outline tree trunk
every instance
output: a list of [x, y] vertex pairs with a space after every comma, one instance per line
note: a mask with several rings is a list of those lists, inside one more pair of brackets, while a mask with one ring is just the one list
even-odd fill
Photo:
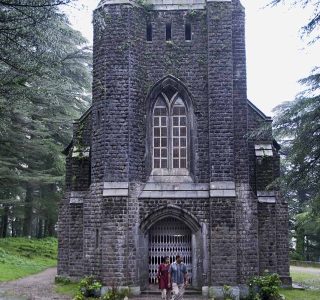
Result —
[[297, 228], [296, 231], [296, 251], [299, 255], [305, 259], [305, 234], [303, 230], [299, 228]]
[[39, 218], [38, 221], [38, 227], [37, 238], [43, 238], [44, 236], [43, 230], [43, 226], [44, 224], [43, 219]]
[[56, 235], [55, 228], [55, 224], [51, 219], [49, 220], [48, 221], [48, 236], [52, 237]]
[[33, 208], [33, 187], [29, 184], [27, 184], [26, 187], [26, 194], [24, 212], [24, 216], [23, 231], [23, 235], [29, 237], [31, 237], [32, 231], [32, 226], [33, 212], [32, 214]]
[[4, 207], [4, 213], [2, 217], [1, 228], [1, 237], [3, 238], [7, 237], [8, 231], [8, 227], [9, 211], [9, 206], [5, 204]]

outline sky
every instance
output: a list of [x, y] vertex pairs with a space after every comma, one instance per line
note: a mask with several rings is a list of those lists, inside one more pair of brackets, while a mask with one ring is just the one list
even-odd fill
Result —
[[[248, 99], [252, 102], [263, 112], [267, 115], [272, 116], [273, 114], [272, 109], [284, 101], [294, 100], [295, 96], [304, 88], [298, 82], [298, 80], [308, 75], [312, 69], [318, 63], [318, 59], [316, 45], [307, 47], [307, 40], [301, 39], [301, 27], [306, 24], [308, 18], [311, 14], [310, 10], [297, 7], [290, 7], [286, 5], [279, 5], [275, 7], [266, 7], [267, 0], [241, 0], [246, 10], [246, 38]], [[78, 0], [77, 7], [67, 9], [70, 20], [74, 28], [78, 30], [92, 43], [92, 12], [97, 6], [100, 0]]]

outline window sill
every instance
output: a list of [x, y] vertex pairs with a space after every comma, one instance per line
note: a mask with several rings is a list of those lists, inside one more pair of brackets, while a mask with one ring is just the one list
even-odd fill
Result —
[[155, 183], [159, 182], [160, 184], [161, 182], [168, 183], [192, 183], [193, 181], [190, 175], [190, 173], [188, 169], [153, 169], [149, 177], [148, 182]]

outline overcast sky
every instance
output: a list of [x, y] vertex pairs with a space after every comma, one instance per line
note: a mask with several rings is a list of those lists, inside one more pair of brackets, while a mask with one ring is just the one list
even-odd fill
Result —
[[[272, 109], [281, 102], [294, 99], [295, 95], [302, 89], [297, 81], [303, 77], [307, 76], [313, 67], [318, 64], [319, 55], [316, 55], [316, 47], [306, 47], [307, 42], [301, 39], [301, 34], [300, 29], [306, 22], [310, 13], [308, 10], [299, 8], [290, 8], [284, 5], [280, 5], [272, 8], [265, 8], [266, 0], [241, 0], [246, 9], [246, 34], [247, 66], [248, 98], [261, 110], [268, 115], [272, 115]], [[74, 27], [78, 30], [92, 43], [92, 12], [96, 7], [100, 0], [77, 0], [80, 4], [77, 9], [68, 9], [69, 16]]]

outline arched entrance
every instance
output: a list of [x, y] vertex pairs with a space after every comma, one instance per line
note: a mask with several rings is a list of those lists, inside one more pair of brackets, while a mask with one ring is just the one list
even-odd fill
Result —
[[180, 254], [184, 257], [184, 261], [187, 265], [189, 276], [189, 280], [192, 287], [199, 288], [203, 286], [204, 272], [206, 275], [208, 271], [207, 240], [208, 234], [207, 227], [205, 223], [200, 224], [195, 216], [188, 211], [180, 207], [173, 205], [166, 205], [156, 210], [143, 219], [139, 226], [139, 232], [137, 242], [138, 253], [137, 270], [137, 276], [142, 290], [148, 289], [149, 285], [157, 282], [156, 278], [157, 270], [163, 256], [169, 256], [173, 262], [176, 254]]
[[192, 283], [192, 233], [189, 227], [184, 224], [183, 222], [175, 218], [169, 217], [159, 221], [149, 229], [149, 283], [153, 284], [157, 283], [157, 273], [158, 267], [161, 262], [163, 257], [168, 256], [170, 257], [170, 262], [174, 261], [177, 254], [181, 255], [187, 267], [189, 278], [189, 282]]

